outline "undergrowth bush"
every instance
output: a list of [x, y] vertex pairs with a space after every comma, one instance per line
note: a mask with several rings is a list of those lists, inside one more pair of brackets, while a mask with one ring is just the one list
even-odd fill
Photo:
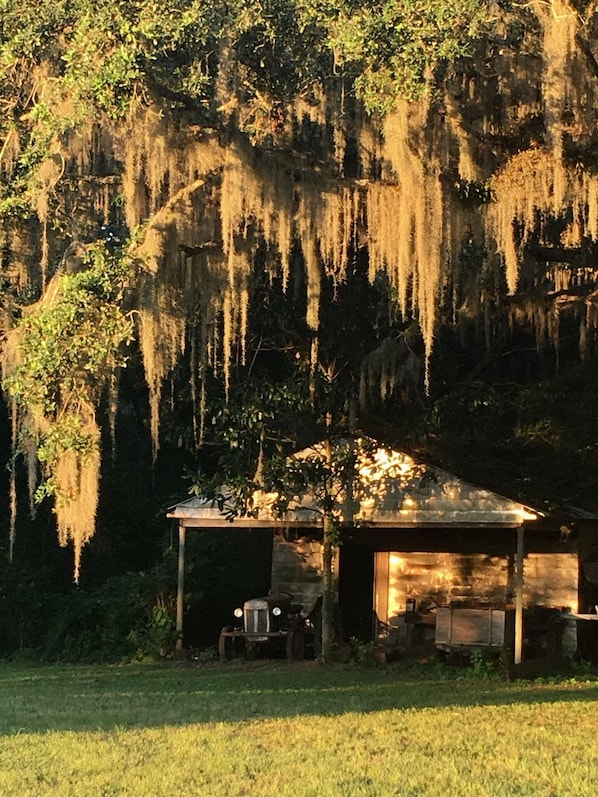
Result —
[[173, 656], [175, 644], [175, 564], [173, 555], [167, 555], [159, 565], [147, 572], [131, 572], [110, 577], [98, 586], [88, 589], [71, 585], [61, 591], [50, 589], [41, 576], [20, 568], [7, 569], [0, 580], [0, 657], [11, 658], [77, 662], [111, 662]]
[[48, 630], [44, 652], [45, 658], [80, 662], [129, 660], [141, 658], [170, 656], [174, 650], [174, 621], [172, 617], [174, 606], [173, 596], [167, 592], [153, 573], [125, 573], [112, 577], [91, 591], [76, 590], [64, 596]]

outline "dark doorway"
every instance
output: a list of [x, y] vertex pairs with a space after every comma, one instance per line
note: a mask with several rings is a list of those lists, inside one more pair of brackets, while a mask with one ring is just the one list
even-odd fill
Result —
[[364, 642], [370, 642], [373, 638], [374, 617], [373, 612], [374, 554], [374, 549], [368, 546], [354, 546], [346, 543], [340, 546], [339, 573], [339, 601], [343, 625], [343, 634], [347, 642], [352, 637]]

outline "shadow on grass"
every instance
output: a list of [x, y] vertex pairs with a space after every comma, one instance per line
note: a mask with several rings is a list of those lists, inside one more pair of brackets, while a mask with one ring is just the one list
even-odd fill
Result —
[[324, 668], [314, 663], [235, 662], [223, 665], [154, 665], [43, 667], [0, 665], [0, 735], [54, 731], [87, 731], [244, 721], [302, 716], [329, 716], [380, 711], [441, 708], [598, 701], [598, 681], [569, 681], [541, 683], [511, 683], [494, 678], [486, 679], [458, 671], [451, 673], [428, 671], [425, 667], [406, 670], [390, 667], [363, 669], [339, 666]]

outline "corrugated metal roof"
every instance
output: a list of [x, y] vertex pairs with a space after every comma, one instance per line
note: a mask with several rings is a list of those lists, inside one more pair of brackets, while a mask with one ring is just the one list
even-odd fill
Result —
[[[340, 445], [354, 447], [357, 460], [352, 488], [352, 501], [342, 495], [340, 501], [342, 522], [363, 525], [394, 527], [418, 525], [427, 526], [519, 526], [525, 520], [537, 519], [541, 514], [527, 506], [487, 490], [474, 486], [443, 470], [417, 461], [405, 453], [387, 448], [371, 440], [363, 439], [341, 441]], [[237, 517], [232, 521], [235, 526], [310, 526], [320, 523], [321, 515], [313, 487], [292, 502], [284, 518], [278, 518], [272, 508], [278, 494], [255, 491], [252, 502], [251, 516]], [[171, 508], [167, 517], [178, 519], [185, 525], [210, 528], [229, 525], [225, 514], [234, 515], [234, 506], [223, 487], [220, 503], [208, 498], [190, 498]], [[294, 460], [322, 460], [325, 450], [323, 442], [293, 455]]]

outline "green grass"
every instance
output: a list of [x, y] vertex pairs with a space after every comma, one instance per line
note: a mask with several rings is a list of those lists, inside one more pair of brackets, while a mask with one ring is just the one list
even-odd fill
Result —
[[401, 671], [391, 667], [360, 670], [346, 667], [322, 668], [313, 663], [297, 664], [256, 662], [247, 664], [185, 666], [43, 667], [0, 665], [0, 797], [129, 795], [135, 797], [202, 795], [206, 797], [292, 797], [383, 797], [387, 795], [445, 797], [591, 797], [598, 793], [598, 683], [589, 679], [556, 683], [513, 683], [432, 672]]

